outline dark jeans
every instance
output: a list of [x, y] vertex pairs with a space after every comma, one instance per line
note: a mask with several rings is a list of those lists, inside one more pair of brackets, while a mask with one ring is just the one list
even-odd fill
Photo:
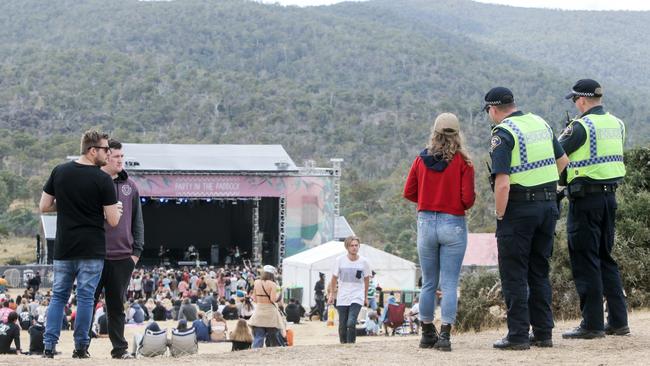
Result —
[[348, 343], [356, 343], [356, 328], [357, 318], [361, 309], [362, 305], [355, 303], [348, 306], [336, 306], [339, 316], [339, 338], [341, 344]]
[[608, 323], [615, 328], [627, 326], [627, 310], [619, 270], [616, 262], [611, 255], [615, 233], [615, 216], [617, 205], [614, 193], [593, 193], [581, 198], [577, 198], [570, 201], [567, 222], [567, 231], [572, 271], [576, 287], [580, 300], [580, 307], [583, 319], [581, 326], [586, 329], [593, 330], [604, 330], [603, 295], [606, 299], [608, 307]]
[[267, 347], [274, 347], [281, 346], [279, 339], [279, 330], [276, 328], [258, 327], [252, 326], [254, 339], [252, 344], [252, 348], [262, 348], [266, 342]]
[[319, 300], [317, 297], [315, 301], [315, 306], [313, 307], [308, 315], [310, 319], [314, 314], [318, 314], [321, 321], [323, 321], [325, 317], [326, 313], [325, 312], [325, 300], [323, 299]]
[[325, 317], [325, 300], [324, 298], [320, 300], [316, 300], [316, 307], [320, 317], [320, 320], [323, 321]]
[[130, 258], [120, 260], [105, 260], [102, 275], [94, 297], [97, 302], [103, 290], [105, 294], [106, 312], [109, 338], [113, 348], [111, 352], [111, 356], [119, 356], [128, 351], [128, 343], [124, 336], [125, 319], [124, 306], [126, 292], [132, 272], [135, 266], [134, 261]]
[[527, 343], [531, 325], [536, 336], [540, 339], [551, 339], [554, 325], [551, 307], [552, 293], [549, 277], [549, 260], [552, 256], [555, 227], [559, 214], [555, 201], [535, 201], [531, 202], [509, 202], [503, 219], [497, 221], [497, 235], [499, 270], [503, 294], [507, 309], [508, 341], [515, 343]]

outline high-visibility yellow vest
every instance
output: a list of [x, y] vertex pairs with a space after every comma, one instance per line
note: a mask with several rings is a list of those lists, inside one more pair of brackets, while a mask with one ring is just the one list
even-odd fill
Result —
[[535, 186], [550, 182], [558, 181], [559, 177], [557, 170], [553, 144], [554, 136], [552, 130], [542, 118], [536, 115], [529, 113], [521, 116], [510, 117], [502, 121], [495, 129], [500, 128], [509, 132], [514, 138], [514, 146], [512, 153], [509, 180], [511, 185], [516, 184], [528, 187]]
[[622, 121], [608, 113], [603, 115], [590, 114], [573, 122], [581, 124], [586, 132], [587, 138], [584, 144], [574, 152], [569, 155], [570, 162], [567, 168], [567, 182], [569, 183], [577, 177], [586, 177], [597, 180], [605, 180], [623, 177], [626, 172], [623, 160], [623, 142], [625, 138], [625, 127]]

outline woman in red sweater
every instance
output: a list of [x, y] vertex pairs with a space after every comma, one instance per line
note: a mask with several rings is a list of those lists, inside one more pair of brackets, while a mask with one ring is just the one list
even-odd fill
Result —
[[[417, 244], [423, 282], [420, 299], [420, 318], [422, 322], [422, 337], [420, 341], [420, 348], [433, 348], [445, 351], [451, 351], [450, 335], [451, 327], [455, 321], [457, 308], [457, 290], [460, 271], [467, 244], [467, 230], [465, 211], [473, 205], [475, 199], [474, 184], [474, 170], [470, 159], [462, 145], [458, 118], [452, 113], [443, 113], [436, 118], [427, 148], [423, 150], [413, 163], [404, 188], [404, 197], [418, 204], [418, 223]], [[439, 284], [442, 293], [441, 308], [441, 330], [439, 336], [433, 323], [436, 293]]]

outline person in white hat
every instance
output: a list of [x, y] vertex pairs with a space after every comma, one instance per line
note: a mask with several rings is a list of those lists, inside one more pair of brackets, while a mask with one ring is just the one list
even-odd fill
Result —
[[260, 279], [255, 280], [252, 293], [252, 299], [256, 304], [254, 312], [248, 323], [252, 327], [254, 336], [252, 348], [262, 348], [266, 342], [269, 346], [281, 346], [283, 343], [281, 337], [286, 337], [286, 325], [284, 317], [280, 314], [277, 303], [280, 299], [280, 294], [277, 293], [277, 285], [275, 281], [277, 270], [272, 265], [265, 265]]

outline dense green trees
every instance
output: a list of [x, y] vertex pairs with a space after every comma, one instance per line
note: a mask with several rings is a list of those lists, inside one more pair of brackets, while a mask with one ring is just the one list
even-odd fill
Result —
[[[593, 14], [585, 12], [530, 11], [524, 20], [521, 10], [460, 1], [377, 1], [312, 8], [279, 7], [238, 0], [187, 0], [171, 2], [142, 2], [134, 0], [44, 2], [36, 0], [11, 0], [0, 2], [0, 134], [0, 213], [6, 226], [9, 212], [24, 207], [25, 201], [35, 204], [49, 169], [67, 155], [76, 154], [80, 131], [96, 126], [127, 142], [238, 143], [280, 143], [297, 162], [311, 158], [324, 165], [331, 156], [345, 158], [342, 209], [364, 239], [409, 258], [414, 258], [414, 206], [401, 198], [402, 184], [412, 159], [426, 142], [431, 122], [439, 112], [450, 111], [460, 115], [466, 140], [476, 162], [479, 197], [470, 215], [471, 231], [493, 230], [485, 165], [489, 124], [480, 110], [483, 93], [496, 84], [511, 86], [522, 108], [543, 115], [559, 131], [564, 110], [573, 107], [561, 99], [588, 60], [589, 75], [606, 81], [607, 105], [627, 122], [631, 146], [647, 142], [650, 130], [645, 102], [650, 92], [642, 87], [629, 88], [629, 79], [647, 86], [648, 73], [631, 78], [648, 66], [632, 62], [650, 53], [650, 46], [639, 37], [622, 39], [622, 35], [648, 28], [647, 14], [600, 12], [596, 18], [611, 17], [611, 31], [585, 36], [599, 54], [579, 57], [581, 62], [571, 62], [578, 32], [568, 32], [592, 24]], [[494, 19], [513, 19], [505, 28]], [[621, 55], [619, 44], [627, 49]]]

